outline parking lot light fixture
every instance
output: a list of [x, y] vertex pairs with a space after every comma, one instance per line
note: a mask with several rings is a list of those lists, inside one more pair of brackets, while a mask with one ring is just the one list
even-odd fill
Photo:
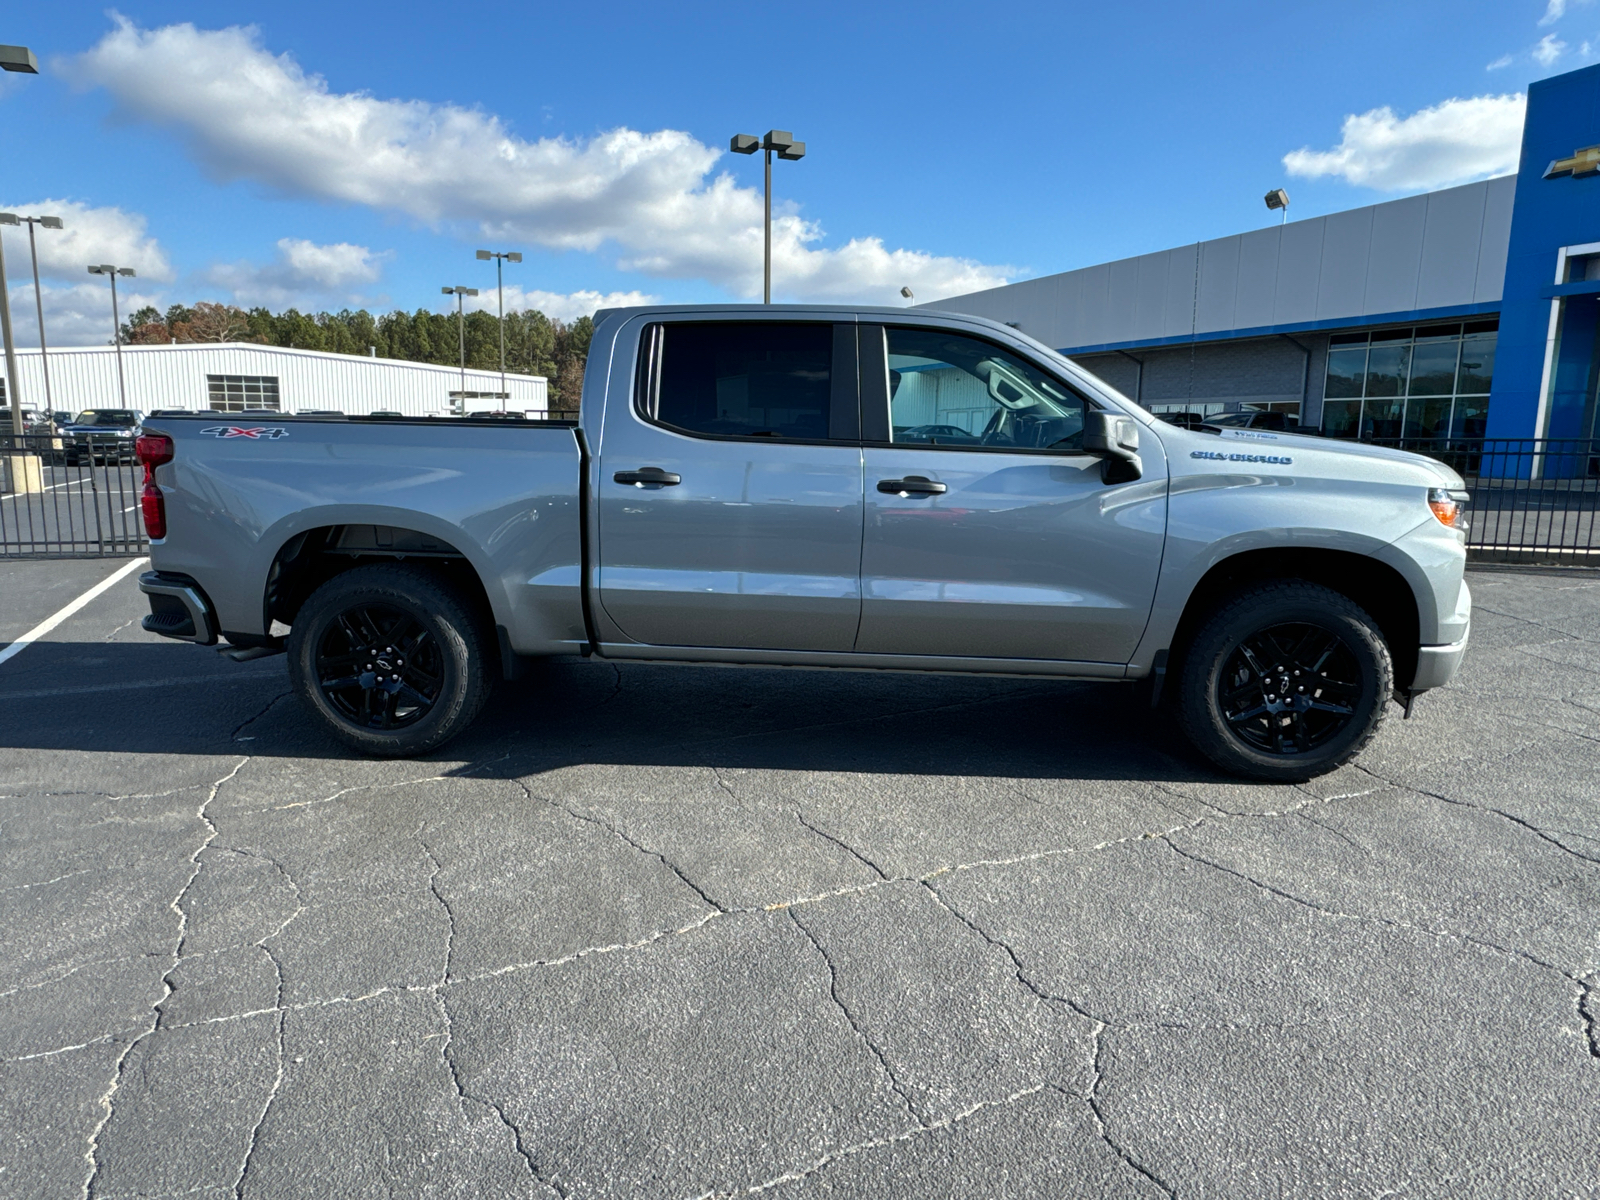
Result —
[[0, 224], [26, 223], [28, 227], [38, 326], [46, 401], [46, 412], [53, 411], [53, 396], [49, 371], [47, 343], [42, 306], [42, 293], [39, 274], [35, 232], [35, 227], [58, 230], [65, 228], [62, 219], [54, 216], [22, 216], [0, 213]]
[[32, 74], [38, 74], [38, 66], [36, 57], [30, 49], [22, 46], [0, 45], [0, 67], [9, 72]]
[[1265, 206], [1272, 211], [1281, 210], [1282, 214], [1281, 224], [1286, 223], [1287, 213], [1290, 201], [1286, 190], [1279, 188], [1268, 192], [1264, 198]]
[[521, 263], [523, 258], [521, 252], [493, 252], [486, 250], [477, 250], [476, 255], [477, 260], [486, 261], [492, 259], [496, 261], [499, 322], [499, 349], [502, 401], [508, 399], [505, 364], [504, 312], [503, 287], [503, 264], [508, 261], [514, 263]]
[[118, 373], [120, 405], [124, 410], [128, 407], [127, 402], [122, 352], [122, 341], [116, 284], [117, 276], [136, 277], [136, 272], [133, 268], [119, 267], [109, 264], [90, 265], [87, 269], [90, 274], [107, 276], [110, 280], [113, 311], [113, 343], [115, 348]]
[[764, 139], [757, 139], [753, 135], [737, 134], [730, 141], [731, 152], [749, 155], [761, 150], [765, 152], [764, 187], [764, 219], [763, 304], [771, 304], [771, 222], [772, 199], [771, 176], [772, 155], [775, 151], [780, 158], [789, 161], [797, 161], [806, 155], [806, 143], [795, 141], [789, 131], [769, 130]]
[[[19, 438], [26, 432], [22, 414], [21, 393], [9, 302], [9, 289], [5, 272], [4, 239], [0, 236], [0, 340], [3, 344], [6, 370], [6, 399], [10, 409], [13, 433]], [[14, 213], [0, 213], [0, 225], [15, 225], [20, 222]]]
[[442, 295], [456, 295], [458, 307], [458, 335], [460, 351], [460, 364], [462, 415], [465, 415], [465, 353], [464, 330], [464, 297], [478, 295], [478, 289], [461, 286], [446, 286], [441, 288]]

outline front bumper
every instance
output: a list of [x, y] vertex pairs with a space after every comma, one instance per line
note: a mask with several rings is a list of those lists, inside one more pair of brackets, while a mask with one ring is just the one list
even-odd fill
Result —
[[150, 597], [151, 613], [140, 622], [143, 629], [163, 636], [212, 646], [218, 639], [217, 623], [210, 603], [196, 581], [186, 575], [151, 571], [141, 574], [139, 582], [140, 590]]
[[1450, 644], [1419, 647], [1417, 670], [1411, 688], [1414, 693], [1443, 686], [1453, 679], [1459, 668], [1467, 647], [1471, 630], [1458, 641]]

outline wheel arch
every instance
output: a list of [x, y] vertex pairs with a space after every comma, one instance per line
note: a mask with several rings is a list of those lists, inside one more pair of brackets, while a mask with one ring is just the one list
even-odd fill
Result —
[[1330, 548], [1279, 548], [1248, 549], [1217, 562], [1202, 576], [1188, 596], [1168, 650], [1169, 669], [1177, 670], [1191, 639], [1204, 619], [1229, 597], [1257, 584], [1275, 580], [1300, 579], [1327, 587], [1359, 605], [1373, 617], [1389, 648], [1397, 686], [1407, 686], [1415, 676], [1419, 656], [1420, 612], [1413, 586], [1397, 568], [1370, 555]]
[[270, 636], [274, 621], [291, 626], [308, 597], [323, 583], [359, 566], [403, 562], [448, 580], [465, 599], [482, 622], [490, 645], [496, 645], [497, 612], [482, 573], [470, 557], [453, 543], [428, 532], [403, 526], [359, 523], [336, 523], [305, 528], [281, 542], [267, 569], [262, 595], [263, 627]]

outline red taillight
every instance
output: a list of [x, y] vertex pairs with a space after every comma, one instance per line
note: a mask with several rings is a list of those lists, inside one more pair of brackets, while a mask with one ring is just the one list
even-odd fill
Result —
[[163, 435], [144, 435], [137, 438], [135, 444], [136, 456], [145, 468], [141, 501], [141, 509], [147, 536], [154, 540], [162, 540], [166, 536], [164, 497], [153, 477], [154, 467], [173, 461], [174, 447], [171, 439]]
[[174, 454], [174, 447], [171, 439], [163, 435], [144, 435], [136, 438], [135, 449], [139, 461], [149, 469], [172, 461]]
[[163, 539], [166, 534], [164, 504], [164, 498], [158, 486], [152, 482], [146, 482], [141, 495], [141, 509], [147, 536], [154, 540]]

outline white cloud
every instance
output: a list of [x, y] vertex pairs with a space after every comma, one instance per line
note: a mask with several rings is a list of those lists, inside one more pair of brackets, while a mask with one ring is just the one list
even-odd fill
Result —
[[1564, 16], [1567, 8], [1567, 0], [1548, 0], [1547, 10], [1538, 23], [1541, 27], [1553, 24]]
[[1486, 65], [1486, 70], [1493, 72], [1502, 69], [1511, 65], [1515, 62], [1515, 55], [1509, 54], [1501, 56], [1501, 57]]
[[[106, 87], [124, 114], [177, 129], [201, 164], [221, 179], [251, 179], [289, 194], [397, 211], [427, 222], [473, 222], [484, 235], [585, 252], [616, 246], [624, 267], [667, 278], [703, 278], [745, 297], [760, 290], [761, 196], [725, 174], [711, 175], [723, 153], [681, 131], [616, 129], [588, 140], [519, 138], [497, 116], [474, 109], [332, 91], [324, 78], [306, 74], [290, 56], [268, 53], [254, 27], [205, 31], [186, 23], [146, 31], [119, 17], [117, 26], [89, 51], [61, 65], [80, 84]], [[822, 227], [789, 210], [774, 218], [774, 282], [779, 295], [806, 299], [859, 298], [890, 302], [904, 284], [931, 299], [1004, 283], [1008, 269], [925, 252], [887, 249], [877, 238], [858, 238], [837, 249], [821, 248]]]
[[[11, 211], [23, 216], [59, 216], [64, 222], [63, 230], [37, 229], [35, 233], [41, 275], [77, 281], [86, 274], [87, 265], [105, 263], [135, 269], [139, 277], [162, 281], [172, 281], [174, 274], [164, 249], [146, 233], [146, 218], [115, 207], [92, 207], [76, 201], [47, 199], [15, 205], [0, 205], [0, 211]], [[10, 270], [15, 278], [30, 271], [27, 230], [21, 226], [3, 227]]]
[[[81, 283], [41, 286], [49, 347], [112, 344], [112, 308], [109, 283], [102, 279], [87, 279]], [[15, 337], [19, 346], [37, 346], [39, 342], [34, 290], [30, 279], [12, 288], [11, 303]], [[166, 301], [164, 293], [141, 290], [136, 280], [120, 280], [118, 287], [118, 307], [122, 321], [126, 322], [133, 311], [146, 306], [161, 307]]]
[[277, 242], [278, 254], [273, 263], [259, 264], [245, 260], [213, 266], [202, 275], [208, 283], [227, 290], [237, 304], [282, 308], [292, 306], [304, 309], [329, 304], [357, 304], [366, 301], [359, 288], [378, 281], [389, 252], [377, 253], [366, 247], [348, 243], [318, 244], [305, 239], [283, 238]]
[[[602, 293], [592, 290], [581, 290], [566, 294], [534, 289], [525, 290], [519, 286], [507, 285], [504, 292], [505, 312], [535, 309], [549, 317], [569, 323], [603, 308], [633, 306], [657, 303], [660, 297], [636, 291]], [[481, 288], [478, 297], [465, 297], [465, 309], [497, 313], [499, 301], [494, 287]], [[440, 310], [453, 309], [453, 303], [441, 303]]]
[[1544, 36], [1535, 46], [1531, 52], [1534, 59], [1543, 67], [1549, 68], [1560, 58], [1567, 48], [1568, 44], [1552, 33]]
[[1514, 171], [1518, 162], [1526, 96], [1516, 94], [1452, 99], [1402, 118], [1387, 106], [1344, 118], [1340, 145], [1322, 152], [1306, 147], [1283, 156], [1283, 161], [1291, 175], [1309, 178], [1336, 176], [1358, 185], [1387, 190], [1435, 188]]

